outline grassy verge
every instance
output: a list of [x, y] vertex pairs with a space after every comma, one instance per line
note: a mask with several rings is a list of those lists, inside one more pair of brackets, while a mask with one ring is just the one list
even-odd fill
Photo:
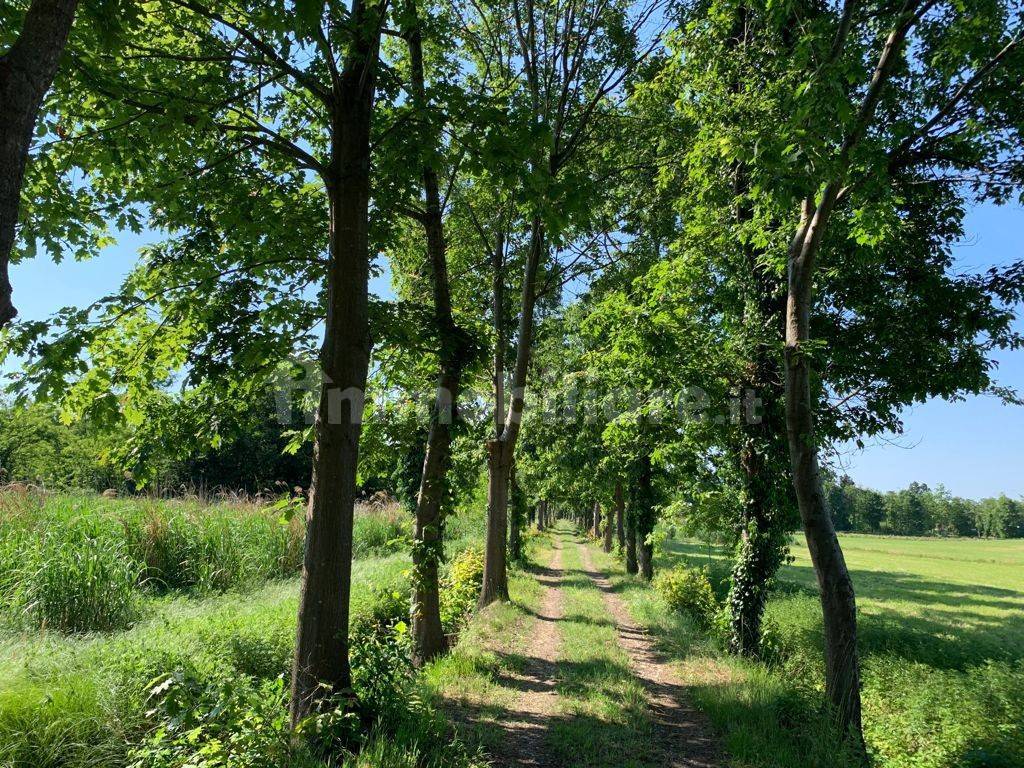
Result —
[[[456, 725], [461, 738], [477, 749], [493, 749], [501, 735], [498, 726], [507, 715], [519, 691], [508, 681], [524, 668], [529, 642], [543, 595], [543, 590], [528, 568], [509, 571], [509, 587], [511, 602], [493, 604], [473, 617], [449, 654], [427, 666], [420, 676], [421, 693], [432, 706], [448, 713]], [[551, 555], [546, 537], [533, 536], [526, 547], [531, 561], [547, 562]]]

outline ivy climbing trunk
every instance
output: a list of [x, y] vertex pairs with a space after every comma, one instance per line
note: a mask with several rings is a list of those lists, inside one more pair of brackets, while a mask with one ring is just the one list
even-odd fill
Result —
[[[428, 162], [422, 168], [422, 183], [425, 204], [420, 220], [424, 228], [433, 295], [433, 320], [439, 343], [438, 351], [439, 371], [417, 501], [412, 554], [413, 578], [411, 617], [414, 663], [421, 666], [445, 651], [445, 641], [439, 603], [439, 566], [443, 553], [443, 534], [454, 423], [458, 416], [458, 402], [463, 371], [469, 359], [471, 345], [469, 336], [455, 324], [453, 315], [441, 199], [437, 172]], [[411, 26], [406, 35], [410, 58], [412, 100], [417, 111], [422, 117], [428, 108], [426, 96], [421, 29], [415, 2], [405, 4]], [[435, 132], [427, 141], [431, 148], [438, 149], [439, 139]]]
[[31, 143], [42, 102], [57, 72], [60, 59], [74, 21], [78, 0], [33, 0], [27, 9], [20, 34], [0, 58], [0, 178], [0, 330], [18, 315], [12, 300], [12, 288], [9, 278], [9, 263], [14, 244], [20, 207], [21, 192]]
[[344, 67], [332, 87], [331, 166], [324, 176], [330, 203], [330, 256], [327, 272], [327, 310], [320, 362], [323, 378], [314, 427], [313, 472], [306, 518], [306, 542], [299, 601], [296, 644], [291, 683], [290, 714], [293, 726], [338, 698], [352, 699], [348, 641], [353, 521], [360, 431], [371, 344], [368, 319], [370, 140], [379, 46], [378, 24], [368, 23], [368, 11], [362, 0], [356, 0], [352, 11], [355, 36]]
[[[740, 387], [745, 399], [740, 441], [737, 457], [744, 490], [739, 526], [740, 538], [736, 548], [727, 600], [730, 613], [729, 647], [732, 653], [756, 658], [760, 652], [761, 628], [763, 616], [773, 581], [786, 556], [791, 531], [796, 525], [795, 501], [789, 477], [789, 461], [783, 407], [783, 376], [779, 346], [782, 339], [785, 310], [785, 286], [762, 250], [746, 242], [740, 244], [743, 257], [743, 271], [739, 281], [745, 295], [741, 329], [749, 351]], [[750, 185], [746, 163], [737, 162], [734, 168], [733, 181], [736, 204], [734, 216], [739, 227], [747, 226], [754, 216], [748, 197]], [[735, 39], [743, 45], [749, 29], [746, 7], [738, 9]]]

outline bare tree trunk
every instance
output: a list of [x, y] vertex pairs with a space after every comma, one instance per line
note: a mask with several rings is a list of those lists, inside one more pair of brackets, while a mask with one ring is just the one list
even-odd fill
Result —
[[483, 607], [496, 600], [508, 600], [506, 543], [508, 514], [508, 473], [512, 463], [525, 405], [525, 389], [531, 352], [536, 298], [536, 280], [542, 254], [546, 246], [544, 229], [539, 215], [535, 215], [532, 223], [530, 245], [523, 279], [515, 365], [512, 378], [509, 405], [504, 423], [499, 434], [487, 444], [489, 477], [488, 515], [486, 533], [484, 574], [479, 604]]
[[536, 521], [538, 531], [544, 531], [546, 524], [546, 508], [547, 502], [542, 500], [543, 501], [538, 502], [536, 509]]
[[786, 369], [785, 391], [787, 428], [794, 486], [809, 550], [817, 578], [823, 614], [826, 692], [834, 709], [840, 728], [860, 743], [862, 736], [859, 662], [856, 641], [856, 605], [853, 584], [832, 521], [823, 491], [814, 432], [809, 362], [801, 346], [808, 340], [812, 276], [803, 259], [793, 253], [790, 258], [785, 357]]
[[619, 548], [625, 549], [624, 506], [624, 495], [621, 482], [616, 482], [614, 490], [614, 503], [616, 522], [616, 529]]
[[615, 510], [615, 505], [608, 505], [603, 534], [604, 538], [603, 544], [603, 548], [606, 553], [610, 553], [613, 548], [613, 537]]
[[650, 535], [653, 531], [655, 520], [653, 480], [650, 456], [645, 455], [640, 460], [640, 469], [636, 483], [634, 509], [636, 549], [639, 573], [645, 580], [650, 581], [653, 577], [653, 545], [650, 539]]
[[290, 713], [293, 726], [330, 703], [335, 696], [352, 697], [348, 642], [353, 522], [360, 430], [371, 343], [368, 322], [368, 284], [369, 262], [368, 225], [370, 142], [379, 42], [377, 27], [366, 23], [366, 7], [358, 0], [353, 7], [355, 28], [371, 30], [357, 38], [335, 86], [332, 120], [332, 171], [327, 179], [331, 218], [327, 313], [320, 362], [324, 379], [314, 427], [313, 473], [306, 519], [307, 528], [291, 689]]
[[0, 331], [17, 316], [17, 311], [12, 302], [12, 288], [9, 278], [9, 263], [14, 244], [19, 213], [21, 193], [29, 150], [42, 102], [57, 72], [60, 59], [74, 21], [78, 0], [33, 0], [26, 13], [20, 35], [0, 58], [0, 183]]
[[601, 534], [601, 507], [599, 501], [595, 501], [592, 510], [592, 524], [591, 531], [594, 538], [600, 538]]

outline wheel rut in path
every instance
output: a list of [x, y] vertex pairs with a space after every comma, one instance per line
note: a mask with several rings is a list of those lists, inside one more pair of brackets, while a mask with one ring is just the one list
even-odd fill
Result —
[[673, 667], [656, 652], [653, 640], [645, 630], [634, 623], [624, 602], [614, 591], [608, 579], [594, 567], [589, 547], [578, 542], [584, 570], [602, 592], [605, 603], [616, 625], [619, 645], [628, 655], [631, 669], [647, 691], [659, 765], [668, 768], [716, 768], [721, 764], [721, 755], [709, 726], [704, 717], [689, 704], [686, 690]]
[[509, 681], [520, 693], [502, 726], [504, 731], [503, 738], [494, 753], [495, 765], [510, 768], [514, 766], [531, 766], [535, 768], [559, 768], [559, 764], [549, 756], [546, 741], [550, 719], [557, 711], [558, 701], [556, 673], [561, 641], [561, 635], [558, 625], [564, 614], [564, 601], [561, 583], [564, 573], [562, 569], [562, 545], [558, 536], [552, 538], [554, 551], [550, 566], [539, 570], [536, 577], [545, 589], [527, 652], [527, 660], [522, 670]]

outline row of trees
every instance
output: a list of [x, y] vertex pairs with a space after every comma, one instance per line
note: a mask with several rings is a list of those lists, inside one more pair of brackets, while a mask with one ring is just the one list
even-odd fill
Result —
[[[1012, 0], [973, 0], [970, 13], [938, 0], [808, 3], [500, 0], [484, 3], [299, 0], [155, 0], [138, 5], [86, 1], [64, 46], [76, 2], [34, 0], [4, 5], [2, 84], [55, 80], [44, 105], [38, 88], [6, 102], [22, 121], [1, 137], [25, 173], [10, 173], [21, 195], [18, 259], [43, 247], [85, 255], [106, 243], [110, 228], [147, 227], [160, 237], [117, 291], [94, 304], [9, 328], [7, 348], [30, 359], [15, 386], [95, 424], [127, 424], [137, 435], [174, 434], [177, 441], [214, 443], [240, 404], [256, 402], [267, 387], [297, 381], [311, 359], [314, 423], [293, 435], [312, 444], [312, 477], [291, 700], [292, 723], [349, 698], [348, 629], [353, 507], [368, 447], [396, 456], [415, 494], [412, 627], [418, 661], [444, 652], [436, 594], [445, 518], [465, 483], [464, 454], [482, 458], [489, 481], [483, 605], [508, 598], [506, 569], [528, 509], [620, 510], [628, 566], [650, 579], [654, 569], [651, 533], [659, 509], [682, 504], [695, 524], [732, 531], [737, 544], [730, 596], [735, 651], [757, 656], [765, 597], [794, 526], [804, 528], [821, 592], [828, 694], [840, 727], [860, 742], [855, 594], [828, 509], [818, 454], [833, 441], [898, 428], [900, 407], [926, 397], [989, 391], [1013, 400], [990, 379], [992, 349], [1020, 345], [1011, 310], [1024, 291], [1021, 266], [979, 275], [953, 273], [950, 254], [970, 202], [1007, 199], [1023, 182], [1021, 10]], [[395, 298], [380, 301], [367, 290], [382, 256], [390, 266]], [[183, 383], [178, 408], [168, 408], [166, 390]], [[145, 452], [128, 449], [124, 457], [145, 466]]]
[[849, 477], [844, 476], [836, 483], [828, 483], [826, 491], [837, 530], [915, 536], [976, 536], [992, 538], [1024, 538], [1024, 504], [1005, 495], [976, 501], [953, 496], [941, 486], [933, 490], [923, 483], [911, 483], [905, 490], [883, 493], [856, 486]]

